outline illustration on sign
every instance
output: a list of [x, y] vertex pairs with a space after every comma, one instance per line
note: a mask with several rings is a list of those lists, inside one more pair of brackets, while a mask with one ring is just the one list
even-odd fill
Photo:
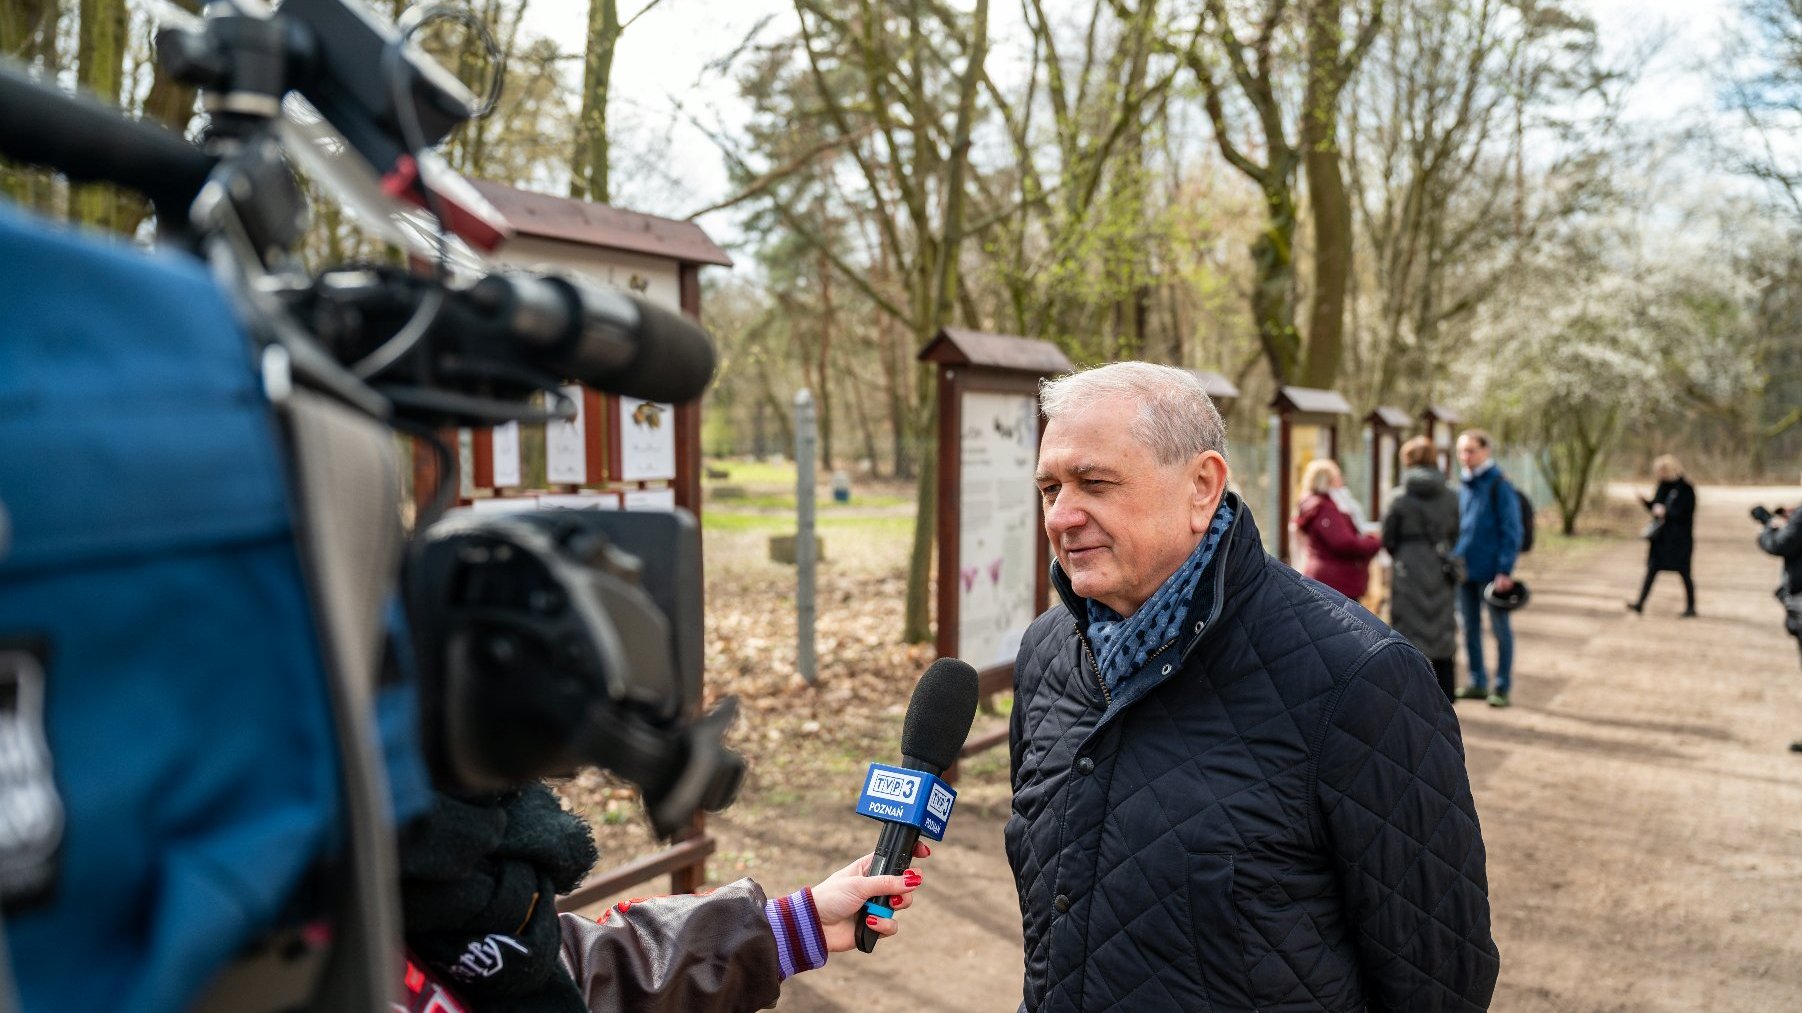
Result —
[[1038, 407], [1033, 395], [969, 392], [963, 394], [960, 475], [959, 610], [957, 655], [982, 667], [1012, 663], [1022, 635], [1035, 616], [1034, 592], [1037, 579], [1037, 541], [1040, 537], [1034, 473], [1038, 436]]

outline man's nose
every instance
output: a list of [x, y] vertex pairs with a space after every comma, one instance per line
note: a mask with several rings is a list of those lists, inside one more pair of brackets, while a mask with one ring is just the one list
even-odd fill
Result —
[[1066, 493], [1060, 491], [1046, 508], [1045, 523], [1048, 532], [1059, 533], [1078, 527], [1086, 521], [1086, 513], [1079, 508]]

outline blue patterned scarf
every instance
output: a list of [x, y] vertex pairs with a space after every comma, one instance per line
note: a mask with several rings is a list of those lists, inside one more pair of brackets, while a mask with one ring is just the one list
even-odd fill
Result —
[[1222, 501], [1203, 540], [1181, 566], [1128, 618], [1096, 600], [1086, 600], [1089, 623], [1087, 634], [1096, 655], [1096, 664], [1110, 692], [1122, 680], [1139, 671], [1151, 653], [1173, 639], [1182, 627], [1197, 584], [1221, 542], [1234, 514], [1231, 507]]

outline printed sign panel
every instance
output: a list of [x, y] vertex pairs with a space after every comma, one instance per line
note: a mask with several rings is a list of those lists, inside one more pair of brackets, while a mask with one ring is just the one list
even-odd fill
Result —
[[930, 773], [872, 763], [856, 808], [857, 813], [873, 819], [917, 827], [923, 835], [933, 840], [942, 840], [956, 797], [956, 791]]
[[628, 291], [670, 309], [680, 310], [679, 270], [676, 263], [666, 259], [521, 235], [513, 238], [493, 254], [495, 260], [532, 269], [550, 268], [574, 274], [596, 283]]
[[475, 499], [466, 508], [478, 513], [491, 513], [498, 514], [534, 511], [539, 508], [539, 498], [535, 496], [517, 496]]
[[672, 404], [644, 401], [623, 396], [618, 399], [619, 407], [618, 427], [621, 458], [617, 480], [629, 481], [672, 479], [676, 477], [676, 456], [675, 415]]
[[966, 391], [962, 396], [961, 423], [958, 646], [956, 654], [980, 668], [1013, 663], [1023, 633], [1036, 615], [1037, 547], [1042, 535], [1034, 476], [1038, 435], [1038, 408], [1034, 395]]
[[648, 489], [627, 490], [622, 493], [623, 509], [630, 511], [658, 511], [667, 512], [676, 509], [675, 489], [669, 487]]
[[493, 480], [496, 488], [515, 487], [522, 485], [521, 474], [520, 435], [518, 421], [495, 425], [492, 430], [492, 446]]
[[474, 483], [475, 465], [474, 436], [470, 428], [458, 428], [457, 433], [457, 440], [459, 491], [460, 498], [466, 500], [473, 498], [475, 487]]
[[589, 481], [585, 434], [585, 401], [583, 389], [580, 385], [571, 384], [561, 388], [563, 394], [573, 402], [576, 410], [574, 418], [569, 420], [551, 420], [546, 423], [546, 447], [547, 481], [559, 484], [581, 484]]
[[546, 509], [591, 509], [616, 511], [621, 509], [619, 494], [610, 492], [598, 493], [584, 493], [572, 494], [550, 494], [537, 497], [539, 507]]

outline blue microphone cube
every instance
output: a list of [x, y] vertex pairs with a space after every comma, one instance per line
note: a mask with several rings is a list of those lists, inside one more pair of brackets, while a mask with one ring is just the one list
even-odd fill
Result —
[[872, 763], [856, 807], [857, 813], [877, 820], [914, 826], [925, 836], [935, 841], [942, 840], [956, 797], [956, 791], [931, 773]]

